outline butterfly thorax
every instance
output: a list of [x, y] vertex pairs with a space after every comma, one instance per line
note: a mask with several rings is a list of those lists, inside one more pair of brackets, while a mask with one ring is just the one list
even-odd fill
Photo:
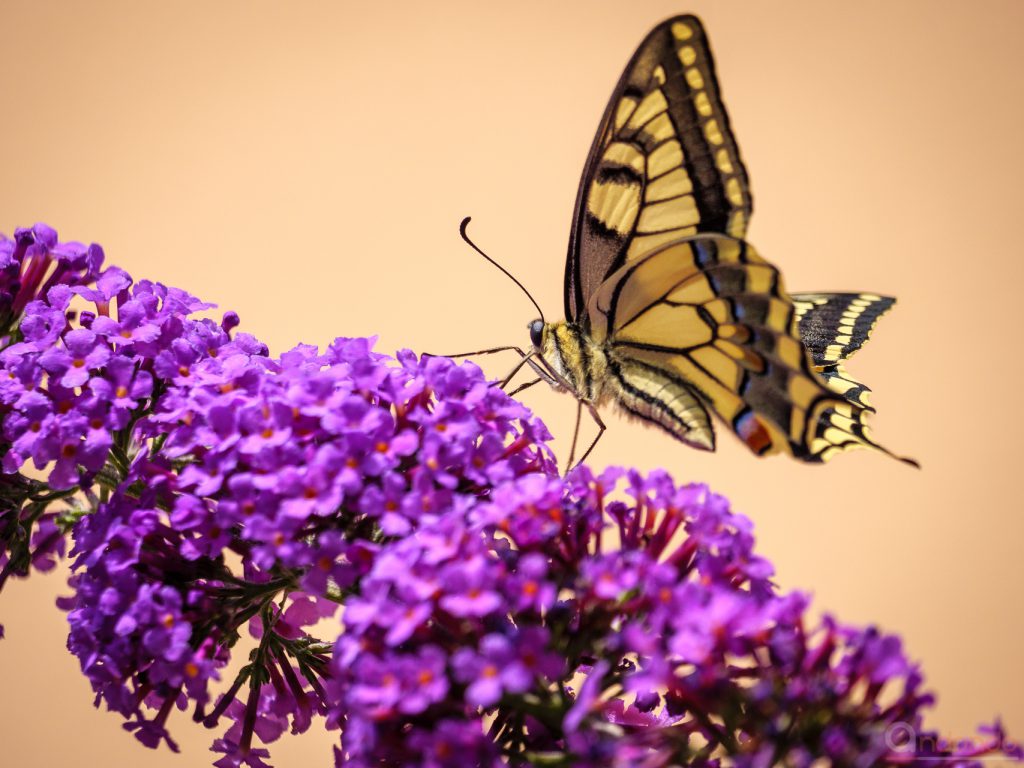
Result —
[[596, 404], [602, 400], [604, 394], [602, 384], [606, 378], [607, 358], [605, 351], [593, 341], [579, 324], [563, 321], [544, 325], [539, 352], [550, 367], [579, 398]]

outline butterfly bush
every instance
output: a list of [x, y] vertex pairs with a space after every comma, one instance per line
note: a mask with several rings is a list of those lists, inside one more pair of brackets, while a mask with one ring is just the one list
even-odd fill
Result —
[[948, 743], [922, 725], [922, 710], [933, 701], [896, 636], [826, 618], [811, 622], [807, 595], [776, 589], [771, 564], [755, 552], [751, 522], [702, 484], [678, 485], [664, 472], [578, 469], [559, 476], [544, 425], [469, 363], [402, 352], [393, 358], [374, 352], [372, 339], [338, 339], [324, 350], [301, 345], [275, 358], [227, 312], [218, 322], [207, 316], [211, 306], [184, 292], [103, 267], [100, 247], [58, 242], [55, 231], [40, 224], [0, 240], [0, 414], [3, 423], [0, 486], [0, 581], [53, 567], [69, 548], [71, 594], [59, 601], [70, 622], [68, 644], [97, 696], [145, 746], [178, 748], [170, 732], [191, 720], [213, 730], [214, 766], [270, 766], [269, 745], [286, 732], [303, 733], [317, 723], [338, 732], [336, 766], [790, 766], [977, 765], [985, 756], [1023, 757], [995, 722], [970, 743]]

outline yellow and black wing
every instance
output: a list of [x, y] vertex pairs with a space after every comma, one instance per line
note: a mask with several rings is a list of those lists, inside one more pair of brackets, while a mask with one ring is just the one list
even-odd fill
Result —
[[743, 238], [752, 208], [747, 176], [722, 103], [708, 42], [699, 19], [688, 15], [667, 19], [652, 30], [633, 55], [610, 99], [588, 157], [578, 192], [565, 273], [566, 318], [585, 326], [587, 302], [610, 275], [631, 260], [643, 256], [659, 246], [699, 232], [716, 232]]
[[895, 304], [895, 298], [865, 293], [802, 293], [792, 294], [801, 341], [811, 354], [815, 369], [832, 389], [851, 401], [873, 411], [868, 398], [869, 388], [849, 374], [843, 363], [867, 342], [878, 319]]
[[617, 400], [628, 410], [658, 424], [689, 444], [710, 449], [714, 447], [712, 428], [700, 404], [715, 412], [756, 454], [787, 453], [806, 461], [823, 461], [843, 450], [864, 446], [888, 452], [872, 440], [864, 420], [870, 410], [830, 389], [816, 372], [811, 354], [800, 340], [794, 304], [784, 288], [780, 272], [742, 240], [718, 234], [701, 234], [664, 246], [619, 268], [592, 296], [587, 309], [592, 339], [607, 350], [609, 381]]

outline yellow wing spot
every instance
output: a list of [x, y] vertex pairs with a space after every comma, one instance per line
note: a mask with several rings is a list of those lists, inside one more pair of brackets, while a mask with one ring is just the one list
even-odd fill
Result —
[[854, 419], [836, 414], [831, 419], [833, 425], [847, 432], [849, 432], [857, 422]]
[[848, 418], [853, 418], [853, 407], [851, 403], [843, 401], [845, 402], [838, 402], [833, 405], [833, 409], [835, 413]]
[[794, 369], [799, 369], [804, 355], [804, 349], [799, 341], [794, 338], [787, 336], [777, 338], [776, 347], [776, 353], [785, 365]]
[[703, 117], [708, 117], [712, 115], [713, 110], [709, 99], [704, 91], [700, 91], [695, 95], [694, 100], [695, 106], [699, 115]]
[[790, 413], [790, 439], [794, 442], [802, 442], [804, 430], [806, 426], [806, 414], [804, 410], [797, 408], [793, 408]]
[[810, 452], [816, 455], [820, 455], [825, 462], [834, 451], [834, 449], [830, 450], [830, 443], [820, 437], [816, 437], [809, 443]]
[[818, 385], [813, 381], [805, 376], [799, 375], [795, 375], [790, 378], [787, 389], [790, 400], [801, 410], [806, 410], [815, 397], [819, 394], [820, 390]]
[[690, 194], [670, 200], [646, 205], [641, 212], [637, 229], [639, 233], [657, 232], [668, 229], [677, 229], [681, 227], [696, 225], [699, 221], [699, 214], [694, 197]]
[[846, 380], [837, 378], [831, 378], [828, 382], [830, 388], [845, 397], [848, 393], [856, 387], [855, 384]]
[[[719, 263], [738, 263], [740, 260], [741, 247], [739, 241], [722, 239], [716, 241], [717, 246], [717, 258]], [[747, 249], [748, 258], [756, 253], [752, 247]]]
[[739, 326], [729, 323], [724, 323], [719, 325], [717, 332], [717, 334], [720, 339], [727, 340], [743, 335]]
[[880, 301], [882, 297], [878, 295], [874, 294], [860, 294], [860, 297], [870, 302]]
[[648, 177], [658, 176], [682, 165], [683, 161], [683, 155], [681, 147], [677, 140], [671, 140], [661, 145], [651, 152], [648, 158]]
[[844, 334], [836, 336], [835, 341], [837, 344], [846, 345], [850, 343], [851, 335]]
[[707, 371], [709, 375], [730, 390], [737, 390], [742, 377], [742, 369], [727, 355], [713, 347], [705, 346], [689, 352], [691, 358]]
[[662, 112], [648, 122], [642, 129], [642, 134], [649, 139], [645, 142], [648, 146], [658, 144], [673, 138], [676, 134], [674, 127], [666, 112]]
[[664, 245], [696, 232], [696, 226], [690, 226], [659, 233], [646, 235], [637, 235], [633, 238], [627, 253], [627, 262], [643, 256]]
[[829, 427], [824, 432], [823, 436], [825, 440], [834, 445], [839, 445], [848, 442], [852, 442], [856, 440], [854, 436], [836, 427]]
[[844, 349], [844, 345], [840, 344], [830, 344], [826, 349], [824, 353], [824, 359], [831, 361], [835, 361], [839, 360]]
[[746, 283], [749, 291], [755, 293], [771, 293], [772, 287], [776, 271], [770, 267], [759, 265], [749, 265], [747, 268], [747, 274]]
[[639, 211], [641, 190], [638, 184], [603, 183], [596, 181], [592, 184], [587, 203], [589, 212], [608, 228], [626, 236], [631, 232]]
[[734, 173], [734, 168], [731, 162], [727, 149], [721, 148], [715, 152], [715, 159], [716, 165], [721, 172], [725, 174], [730, 174]]
[[637, 101], [630, 97], [625, 97], [620, 100], [616, 109], [615, 121], [615, 128], [616, 132], [620, 131], [635, 109], [637, 105]]
[[735, 237], [743, 237], [745, 233], [746, 222], [746, 218], [743, 211], [735, 211], [730, 217], [727, 226], [727, 233]]
[[687, 67], [691, 66], [696, 60], [696, 52], [692, 46], [685, 46], [678, 50], [678, 57], [682, 64]]
[[692, 192], [692, 183], [687, 173], [682, 168], [678, 168], [648, 184], [645, 190], [645, 199], [649, 202], [653, 202], [680, 196]]
[[666, 81], [666, 75], [665, 71], [663, 67], [659, 65], [654, 70], [652, 74], [652, 78], [659, 86], [663, 85]]
[[645, 164], [644, 155], [633, 145], [622, 142], [614, 142], [605, 149], [603, 155], [603, 160], [619, 165], [626, 166], [636, 171], [638, 175], [642, 177], [645, 171]]
[[715, 347], [719, 349], [729, 356], [741, 364], [744, 369], [757, 373], [762, 373], [765, 368], [765, 361], [763, 357], [753, 350], [735, 343], [724, 340], [719, 340], [715, 342]]
[[704, 81], [701, 72], [696, 67], [692, 67], [685, 70], [685, 79], [690, 87], [695, 90], [701, 90], [704, 86]]
[[704, 129], [705, 135], [712, 144], [719, 145], [723, 143], [723, 137], [716, 119], [711, 119], [705, 124]]
[[627, 127], [635, 130], [641, 127], [657, 114], [665, 112], [668, 108], [668, 104], [661, 90], [655, 89], [646, 95], [638, 105], [627, 123]]
[[731, 358], [738, 361], [742, 360], [746, 357], [746, 353], [744, 349], [738, 345], [725, 339], [720, 339], [715, 341], [714, 346], [723, 352]]
[[[771, 266], [763, 256], [751, 245], [747, 244], [745, 251], [745, 257], [748, 262], [752, 264], [767, 264]], [[732, 244], [738, 252], [740, 248], [740, 243], [734, 241]]]
[[737, 207], [742, 205], [743, 201], [743, 194], [738, 179], [732, 176], [726, 183], [726, 195], [730, 202]]
[[[731, 328], [736, 330], [736, 326], [728, 325], [727, 324], [731, 318], [731, 311], [727, 301], [723, 299], [716, 298], [704, 304], [704, 308], [719, 325], [719, 335], [722, 335], [722, 330], [726, 328]], [[728, 338], [726, 335], [722, 338]]]
[[710, 303], [717, 297], [704, 274], [696, 274], [686, 280], [668, 295], [668, 300], [676, 303], [696, 305]]
[[769, 303], [769, 307], [766, 319], [766, 324], [769, 328], [787, 333], [791, 331], [790, 324], [788, 306], [785, 302], [772, 298]]
[[672, 24], [671, 29], [672, 34], [676, 39], [681, 41], [690, 39], [693, 35], [693, 30], [686, 24], [677, 21]]

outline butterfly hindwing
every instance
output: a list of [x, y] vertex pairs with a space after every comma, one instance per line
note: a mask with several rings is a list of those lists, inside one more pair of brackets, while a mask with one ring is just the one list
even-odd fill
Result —
[[868, 397], [870, 389], [849, 374], [843, 363], [866, 343], [877, 321], [895, 302], [895, 298], [863, 293], [803, 293], [793, 295], [801, 340], [810, 352], [815, 368], [831, 388], [852, 402], [872, 410]]
[[801, 339], [811, 353], [815, 366], [825, 366], [848, 358], [867, 342], [879, 317], [889, 310], [895, 302], [895, 298], [863, 293], [801, 293], [792, 295], [796, 309]]
[[587, 301], [612, 272], [661, 245], [697, 232], [719, 232], [742, 238], [752, 207], [747, 178], [720, 96], [711, 53], [701, 22], [693, 16], [677, 16], [658, 25], [643, 41], [626, 68], [605, 111], [581, 179], [566, 268], [566, 317], [585, 324]]
[[[701, 234], [670, 244], [621, 267], [596, 292], [587, 306], [592, 338], [606, 349], [610, 367], [642, 367], [655, 372], [662, 382], [648, 385], [648, 394], [657, 399], [658, 392], [672, 392], [673, 402], [683, 402], [668, 385], [683, 386], [721, 419], [757, 454], [784, 452], [808, 461], [824, 461], [836, 452], [855, 447], [879, 447], [868, 434], [864, 419], [868, 410], [832, 391], [815, 372], [811, 356], [798, 337], [795, 305], [785, 290], [778, 270], [742, 240], [723, 235]], [[652, 415], [637, 414], [673, 431], [664, 406]], [[621, 391], [614, 396], [636, 414], [635, 402], [624, 403]], [[692, 431], [695, 420], [683, 432]]]
[[645, 364], [635, 359], [610, 360], [608, 376], [615, 393], [618, 404], [628, 413], [660, 426], [678, 439], [695, 448], [714, 451], [715, 446], [715, 433], [707, 410], [700, 399], [686, 383], [664, 369]]

